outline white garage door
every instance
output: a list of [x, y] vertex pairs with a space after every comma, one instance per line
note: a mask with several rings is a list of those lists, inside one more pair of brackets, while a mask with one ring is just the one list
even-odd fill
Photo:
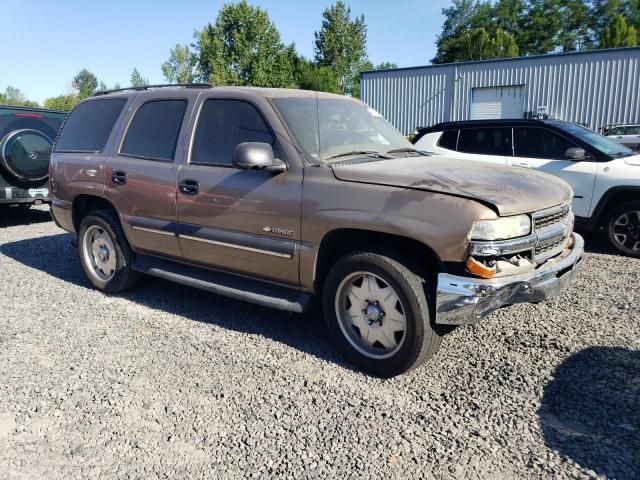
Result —
[[472, 99], [470, 117], [472, 120], [485, 119], [522, 118], [524, 101], [523, 96], [524, 89], [522, 85], [514, 86], [472, 88]]

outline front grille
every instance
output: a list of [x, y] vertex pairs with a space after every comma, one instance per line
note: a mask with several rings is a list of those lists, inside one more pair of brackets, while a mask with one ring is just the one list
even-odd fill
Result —
[[563, 245], [565, 239], [564, 238], [557, 241], [540, 246], [535, 246], [535, 258], [539, 260], [540, 259], [546, 257], [546, 254], [549, 254], [553, 252]]
[[561, 222], [565, 223], [570, 211], [570, 205], [567, 204], [553, 209], [551, 209], [536, 213], [533, 218], [534, 230], [538, 231], [542, 229], [556, 224]]

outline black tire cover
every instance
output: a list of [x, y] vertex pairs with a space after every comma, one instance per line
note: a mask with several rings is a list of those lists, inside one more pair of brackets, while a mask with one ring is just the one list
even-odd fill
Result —
[[0, 165], [10, 176], [22, 181], [36, 181], [45, 179], [48, 174], [49, 164], [53, 141], [46, 135], [39, 131], [31, 129], [21, 129], [9, 132], [0, 142]]

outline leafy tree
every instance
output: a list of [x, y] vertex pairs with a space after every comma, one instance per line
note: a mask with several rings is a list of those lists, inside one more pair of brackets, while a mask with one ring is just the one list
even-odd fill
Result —
[[373, 70], [381, 70], [394, 69], [398, 68], [398, 65], [394, 63], [384, 61], [386, 62], [382, 62], [373, 68]]
[[638, 45], [636, 28], [632, 25], [628, 25], [624, 15], [618, 13], [605, 28], [600, 43], [600, 47], [603, 48], [629, 47]]
[[559, 14], [562, 19], [559, 30], [557, 40], [558, 47], [564, 52], [568, 52], [587, 49], [593, 47], [592, 36], [592, 25], [591, 14], [588, 4], [583, 0], [564, 0], [560, 5]]
[[92, 73], [86, 69], [82, 69], [74, 78], [72, 82], [73, 87], [78, 93], [78, 98], [83, 99], [92, 96], [96, 91], [98, 87], [98, 80], [96, 76]]
[[466, 49], [466, 57], [462, 60], [479, 60], [514, 57], [518, 55], [518, 48], [514, 37], [510, 34], [506, 33], [500, 28], [497, 29], [494, 35], [489, 34], [484, 28], [478, 28], [464, 34], [463, 38]]
[[528, 9], [524, 18], [522, 30], [519, 35], [519, 44], [521, 47], [521, 53], [525, 55], [539, 55], [548, 53], [554, 51], [558, 45], [558, 39], [562, 22], [560, 6], [560, 0], [530, 0]]
[[340, 87], [337, 79], [332, 69], [326, 66], [318, 65], [312, 61], [300, 56], [295, 62], [295, 82], [298, 87], [305, 90], [315, 90], [333, 93], [341, 93]]
[[464, 60], [468, 55], [468, 50], [465, 40], [464, 35], [469, 32], [492, 25], [493, 19], [493, 6], [487, 1], [479, 2], [472, 0], [453, 0], [452, 5], [442, 10], [445, 20], [442, 31], [437, 40], [437, 54], [431, 61], [436, 64], [449, 63]]
[[12, 106], [37, 107], [39, 106], [39, 103], [34, 101], [28, 100], [24, 94], [19, 89], [12, 86], [7, 86], [4, 93], [0, 93], [0, 104]]
[[289, 87], [295, 85], [294, 66], [296, 56], [294, 44], [287, 46], [282, 43], [279, 32], [265, 10], [249, 5], [245, 0], [235, 4], [227, 4], [222, 7], [214, 24], [207, 24], [202, 31], [196, 33], [196, 41], [195, 46], [201, 78], [217, 85], [249, 85], [269, 87]]
[[591, 27], [593, 30], [594, 36], [600, 45], [603, 36], [605, 28], [609, 25], [618, 14], [626, 14], [625, 9], [626, 0], [592, 0], [592, 5], [590, 15], [592, 19]]
[[194, 82], [197, 75], [196, 66], [197, 60], [194, 54], [188, 46], [177, 44], [175, 48], [170, 50], [170, 56], [168, 60], [162, 64], [162, 71], [165, 78], [168, 82], [183, 83], [190, 83]]
[[335, 73], [341, 92], [345, 94], [355, 94], [359, 88], [359, 70], [366, 57], [366, 26], [363, 15], [351, 20], [351, 11], [342, 0], [338, 0], [334, 5], [326, 9], [323, 13], [323, 21], [320, 31], [315, 33], [315, 59], [319, 65], [331, 68]]
[[106, 84], [102, 81], [100, 81], [99, 84], [98, 90], [100, 91], [104, 91], [108, 90], [108, 88]]
[[48, 98], [44, 101], [44, 107], [50, 109], [63, 110], [67, 111], [72, 109], [80, 100], [78, 96], [73, 94], [69, 94], [67, 95], [61, 95], [56, 97]]
[[130, 80], [130, 85], [133, 87], [142, 87], [148, 85], [149, 85], [149, 83], [148, 79], [143, 77], [139, 71], [135, 68], [134, 68], [131, 75]]

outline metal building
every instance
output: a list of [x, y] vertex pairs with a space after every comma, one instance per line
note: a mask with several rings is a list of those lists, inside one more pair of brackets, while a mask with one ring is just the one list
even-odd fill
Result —
[[640, 123], [640, 48], [634, 47], [483, 61], [477, 61], [363, 72], [361, 76], [361, 96], [364, 101], [379, 112], [406, 135], [419, 126], [428, 126], [444, 121], [480, 119], [545, 117], [584, 123], [594, 130], [611, 123]]

